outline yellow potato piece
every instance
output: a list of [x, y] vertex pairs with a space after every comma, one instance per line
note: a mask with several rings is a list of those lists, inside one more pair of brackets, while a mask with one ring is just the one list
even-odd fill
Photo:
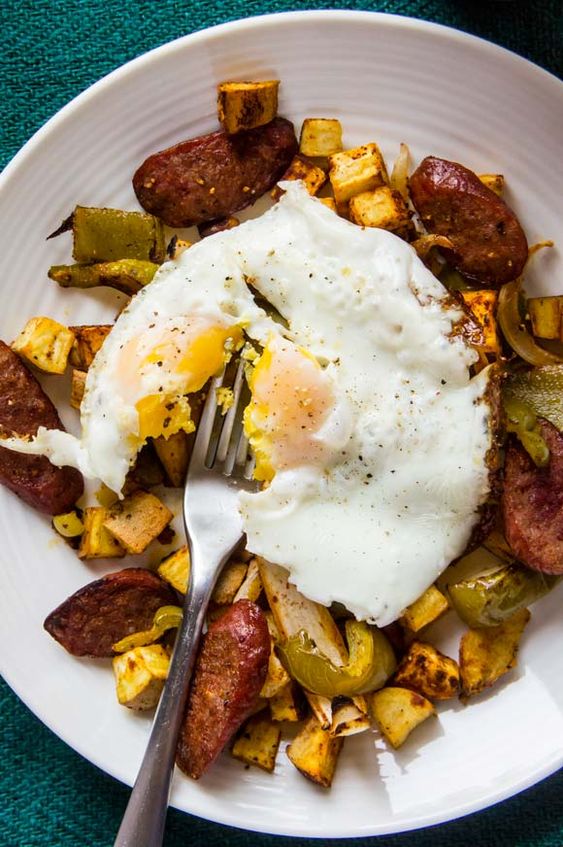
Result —
[[491, 685], [517, 664], [517, 655], [521, 636], [531, 616], [527, 609], [521, 609], [505, 621], [499, 626], [468, 630], [461, 639], [459, 660], [461, 676], [462, 696], [468, 697], [479, 693]]
[[75, 339], [74, 333], [67, 327], [47, 317], [36, 317], [30, 319], [12, 344], [12, 349], [29, 362], [46, 373], [61, 374], [65, 372], [70, 352]]
[[400, 747], [412, 731], [425, 720], [436, 713], [432, 703], [423, 696], [411, 690], [394, 686], [381, 689], [371, 695], [371, 705], [373, 716], [386, 740], [395, 748]]

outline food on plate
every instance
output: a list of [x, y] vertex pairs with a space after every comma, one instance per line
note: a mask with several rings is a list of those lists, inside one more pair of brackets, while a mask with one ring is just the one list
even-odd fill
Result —
[[[172, 542], [171, 512], [157, 485], [182, 486], [209, 378], [242, 359], [250, 394], [243, 419], [261, 492], [240, 495], [239, 506], [248, 544], [227, 562], [212, 595], [178, 750], [178, 764], [199, 779], [233, 736], [232, 755], [246, 764], [274, 771], [283, 722], [306, 720], [287, 750], [290, 761], [314, 783], [330, 787], [344, 738], [376, 727], [395, 748], [446, 699], [477, 694], [512, 668], [530, 605], [557, 583], [563, 558], [558, 535], [563, 513], [561, 458], [561, 356], [542, 347], [538, 329], [553, 336], [556, 305], [524, 300], [519, 273], [528, 255], [526, 240], [512, 211], [499, 198], [504, 180], [499, 174], [477, 175], [458, 164], [428, 157], [410, 178], [410, 149], [403, 143], [390, 176], [381, 151], [375, 141], [345, 150], [338, 119], [306, 118], [297, 146], [292, 124], [274, 114], [277, 84], [227, 82], [219, 90], [220, 116], [227, 130], [200, 137], [149, 157], [133, 177], [139, 199], [152, 214], [80, 207], [58, 231], [73, 227], [77, 264], [52, 268], [49, 276], [65, 285], [111, 284], [132, 297], [113, 325], [57, 326], [72, 372], [70, 404], [80, 409], [81, 436], [68, 435], [55, 423], [4, 441], [17, 459], [38, 453], [102, 482], [97, 504], [69, 502], [53, 519], [54, 528], [84, 558], [117, 558], [148, 550], [154, 572], [133, 567], [97, 580], [71, 597], [49, 616], [44, 626], [70, 653], [113, 657], [119, 703], [137, 711], [155, 707], [166, 676], [170, 651], [190, 576], [189, 548], [182, 546], [156, 563], [154, 544]], [[434, 624], [452, 608], [471, 629], [461, 640], [459, 664], [437, 648]], [[258, 219], [242, 223], [231, 214], [271, 189], [276, 204]], [[162, 220], [175, 226], [198, 223], [199, 244], [174, 236], [164, 250]], [[233, 402], [232, 390], [220, 389], [216, 401], [224, 414]]]
[[533, 334], [537, 337], [547, 339], [555, 339], [563, 341], [563, 296], [556, 296], [529, 298], [527, 301], [527, 308], [531, 322]]
[[176, 598], [170, 587], [158, 576], [145, 568], [126, 568], [120, 571], [108, 574], [77, 591], [49, 614], [44, 623], [45, 630], [70, 653], [76, 656], [109, 657], [114, 656], [113, 645], [127, 635], [148, 628], [152, 623], [154, 614], [160, 607], [174, 604]]
[[46, 373], [61, 374], [65, 373], [70, 352], [76, 338], [70, 329], [47, 317], [37, 317], [29, 320], [12, 344], [12, 349], [31, 364]]
[[292, 123], [276, 116], [269, 124], [233, 135], [220, 131], [183, 142], [151, 156], [143, 162], [134, 175], [133, 186], [140, 204], [147, 211], [157, 216], [171, 227], [185, 227], [228, 217], [249, 205], [262, 194], [271, 189], [286, 169], [297, 150], [297, 143]]
[[[70, 510], [83, 491], [83, 478], [76, 469], [69, 467], [55, 467], [45, 456], [23, 455], [0, 446], [0, 482], [33, 507], [48, 514], [55, 515]], [[22, 436], [34, 436], [40, 426], [62, 430], [62, 424], [54, 406], [41, 387], [37, 380], [14, 351], [0, 340], [0, 437]]]
[[271, 122], [277, 116], [279, 80], [236, 82], [228, 81], [217, 86], [218, 97], [217, 104], [218, 118], [224, 129], [229, 134], [234, 134], [246, 130], [250, 130]]
[[520, 637], [530, 618], [530, 612], [526, 609], [521, 609], [497, 627], [490, 627], [468, 630], [461, 639], [459, 658], [459, 665], [463, 698], [478, 694], [491, 685], [516, 664]]
[[516, 216], [503, 200], [482, 182], [476, 174], [456, 162], [429, 156], [424, 159], [410, 178], [410, 192], [413, 203], [426, 229], [448, 237], [454, 246], [445, 254], [453, 267], [469, 279], [495, 287], [514, 280], [521, 274], [528, 257], [528, 244], [524, 233]]
[[199, 779], [220, 753], [234, 733], [255, 708], [266, 676], [270, 649], [270, 639], [266, 619], [261, 609], [251, 601], [241, 600], [229, 607], [220, 618], [212, 623], [203, 639], [195, 670], [178, 744], [177, 763], [182, 770], [193, 778]]
[[540, 418], [538, 422], [541, 435], [549, 450], [549, 460], [544, 467], [537, 467], [522, 445], [513, 440], [509, 442], [506, 453], [502, 502], [502, 509], [506, 538], [516, 558], [532, 568], [548, 574], [563, 574], [563, 435], [548, 421]]

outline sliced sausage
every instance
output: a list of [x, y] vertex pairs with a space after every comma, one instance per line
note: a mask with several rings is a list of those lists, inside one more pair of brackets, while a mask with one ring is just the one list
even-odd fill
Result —
[[193, 779], [198, 779], [216, 759], [234, 733], [250, 714], [255, 706], [266, 677], [270, 651], [270, 639], [265, 615], [257, 605], [246, 599], [234, 604], [217, 620], [210, 627], [203, 639], [178, 743], [177, 762], [180, 768]]
[[159, 607], [178, 603], [176, 596], [167, 583], [156, 574], [144, 568], [129, 568], [107, 575], [87, 585], [76, 592], [49, 614], [44, 623], [45, 630], [70, 653], [75, 656], [110, 657], [114, 655], [112, 645], [126, 636], [151, 627], [154, 614]]
[[222, 130], [186, 141], [151, 156], [139, 167], [133, 178], [133, 188], [142, 207], [173, 227], [184, 227], [225, 218], [253, 203], [258, 197], [270, 189], [283, 174], [298, 147], [293, 125], [283, 118], [276, 118], [270, 123], [258, 128], [229, 136]]
[[550, 451], [550, 458], [546, 467], [538, 468], [518, 441], [513, 437], [506, 450], [504, 487], [501, 504], [506, 538], [516, 557], [531, 568], [550, 574], [563, 574], [563, 436], [550, 422], [538, 418], [542, 435]]
[[[83, 479], [78, 471], [70, 467], [57, 468], [45, 457], [22, 454], [0, 447], [0, 482], [30, 505], [42, 512], [54, 515], [69, 511], [83, 492]], [[55, 407], [43, 390], [36, 378], [9, 346], [0, 340], [0, 437], [34, 436], [41, 425], [50, 429], [64, 429]]]
[[528, 247], [526, 237], [516, 216], [503, 200], [481, 182], [477, 175], [460, 164], [435, 157], [426, 157], [410, 178], [410, 193], [412, 201], [428, 232], [448, 236], [454, 247], [450, 250], [443, 250], [444, 254], [457, 270], [469, 278], [497, 288], [521, 275], [528, 255]]

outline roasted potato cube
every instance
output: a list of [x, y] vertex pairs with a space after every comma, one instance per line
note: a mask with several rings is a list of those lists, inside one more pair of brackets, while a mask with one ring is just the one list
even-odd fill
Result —
[[190, 570], [190, 561], [189, 552], [187, 546], [184, 546], [179, 549], [165, 558], [160, 564], [157, 569], [158, 574], [166, 581], [177, 591], [182, 594], [186, 594]]
[[532, 325], [533, 334], [539, 338], [563, 340], [563, 295], [555, 296], [531, 298], [527, 300], [527, 308]]
[[329, 157], [330, 170], [329, 175], [337, 205], [344, 203], [360, 193], [372, 190], [387, 183], [388, 179], [386, 167], [381, 152], [374, 142], [363, 146], [335, 154]]
[[232, 756], [247, 765], [254, 765], [268, 772], [273, 772], [277, 753], [281, 737], [281, 730], [278, 724], [274, 723], [266, 712], [262, 712], [249, 719], [238, 734], [231, 751]]
[[401, 623], [413, 632], [417, 632], [439, 618], [448, 610], [449, 606], [447, 599], [437, 587], [432, 585], [413, 603], [405, 610], [401, 619]]
[[83, 515], [84, 531], [81, 538], [81, 543], [77, 554], [82, 559], [123, 557], [126, 551], [121, 545], [108, 531], [103, 525], [108, 516], [108, 509], [102, 506], [85, 508]]
[[76, 409], [80, 409], [81, 403], [84, 395], [86, 376], [87, 376], [86, 372], [73, 368], [72, 372], [71, 383], [70, 406]]
[[467, 697], [480, 693], [516, 665], [520, 639], [524, 629], [531, 617], [528, 609], [521, 609], [499, 626], [476, 629], [471, 629], [463, 635], [460, 645], [460, 666], [462, 690], [462, 696]]
[[180, 430], [167, 438], [160, 436], [153, 440], [154, 448], [170, 482], [173, 487], [182, 487], [185, 481], [188, 467], [191, 450], [191, 442], [190, 435], [184, 431]]
[[303, 121], [301, 130], [299, 146], [300, 151], [303, 155], [313, 157], [327, 157], [342, 151], [342, 127], [339, 120], [330, 118], [308, 118]]
[[83, 521], [77, 511], [73, 511], [55, 516], [53, 517], [52, 522], [53, 527], [58, 534], [65, 538], [75, 538], [82, 535], [85, 529]]
[[71, 348], [74, 342], [74, 334], [70, 329], [47, 317], [36, 317], [30, 319], [12, 344], [12, 349], [29, 362], [46, 373], [61, 374], [65, 372]]
[[119, 703], [134, 710], [148, 710], [156, 706], [160, 697], [168, 672], [170, 659], [167, 653], [159, 643], [135, 648], [115, 657], [112, 662], [116, 681], [116, 692]]
[[169, 523], [174, 515], [155, 495], [141, 490], [135, 492], [112, 506], [104, 522], [104, 526], [123, 546], [130, 553], [137, 554], [143, 552], [148, 546], [164, 529]]
[[393, 678], [393, 684], [413, 689], [429, 698], [443, 700], [456, 696], [459, 690], [459, 682], [460, 676], [457, 662], [439, 651], [430, 644], [414, 640], [408, 652], [400, 662]]
[[280, 722], [298, 722], [303, 717], [303, 697], [298, 685], [294, 681], [290, 681], [272, 697], [268, 701], [269, 703], [272, 720]]
[[352, 702], [346, 702], [336, 707], [333, 711], [332, 723], [329, 731], [331, 736], [336, 737], [344, 737], [360, 733], [370, 728], [370, 721], [367, 715]]
[[435, 713], [435, 709], [432, 703], [422, 695], [411, 690], [399, 687], [386, 687], [371, 695], [371, 704], [373, 716], [386, 740], [395, 748], [399, 748], [404, 742], [413, 729]]
[[376, 227], [392, 231], [397, 231], [408, 225], [410, 221], [410, 214], [406, 204], [400, 193], [386, 185], [382, 185], [372, 190], [365, 191], [354, 196], [350, 200], [349, 212], [351, 220], [356, 224], [367, 227]]
[[277, 113], [279, 80], [267, 80], [269, 81], [225, 82], [218, 85], [218, 98], [217, 103], [219, 120], [227, 133], [231, 134], [261, 126], [268, 123], [274, 119]]
[[331, 786], [336, 766], [343, 742], [342, 738], [332, 737], [329, 731], [322, 728], [314, 716], [311, 716], [286, 750], [288, 757], [294, 766], [306, 777], [318, 785], [327, 788]]
[[504, 187], [504, 176], [501, 174], [480, 174], [479, 178], [481, 182], [498, 196], [502, 195]]
[[212, 594], [212, 601], [217, 605], [227, 605], [231, 604], [246, 575], [247, 565], [241, 562], [229, 561], [223, 569], [218, 579]]
[[[310, 195], [316, 195], [321, 188], [325, 183], [327, 179], [325, 172], [320, 168], [299, 155], [296, 155], [279, 181], [290, 180], [302, 180], [307, 190]], [[280, 186], [275, 186], [271, 192], [272, 199], [277, 200], [284, 192]]]
[[464, 302], [469, 308], [482, 329], [484, 342], [480, 349], [485, 354], [490, 353], [497, 357], [500, 356], [501, 349], [497, 330], [496, 309], [498, 298], [498, 292], [493, 290], [480, 290], [476, 291], [459, 291]]
[[259, 571], [258, 563], [256, 559], [251, 559], [249, 563], [245, 578], [233, 599], [233, 603], [242, 599], [246, 599], [254, 602], [258, 600], [262, 591], [262, 584]]
[[112, 328], [112, 325], [85, 325], [83, 326], [73, 326], [69, 329], [74, 333], [75, 339], [69, 357], [69, 363], [74, 367], [84, 371], [88, 370], [101, 346]]

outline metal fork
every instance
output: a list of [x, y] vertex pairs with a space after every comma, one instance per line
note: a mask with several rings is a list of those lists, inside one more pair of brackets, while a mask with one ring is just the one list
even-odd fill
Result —
[[184, 604], [183, 621], [177, 636], [168, 676], [155, 717], [148, 745], [115, 842], [115, 847], [158, 847], [162, 844], [177, 742], [207, 606], [220, 570], [243, 537], [242, 523], [237, 507], [237, 495], [240, 490], [256, 490], [256, 484], [251, 479], [252, 467], [247, 461], [248, 446], [242, 429], [242, 393], [245, 385], [243, 363], [241, 359], [236, 374], [233, 387], [234, 401], [224, 418], [219, 413], [216, 390], [224, 385], [224, 374], [212, 381], [200, 421], [192, 453], [184, 492], [183, 513], [191, 560], [190, 581]]

